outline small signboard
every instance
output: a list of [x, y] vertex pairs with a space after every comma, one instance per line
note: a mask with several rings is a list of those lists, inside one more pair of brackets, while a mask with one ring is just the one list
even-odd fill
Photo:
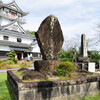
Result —
[[95, 63], [94, 62], [90, 62], [89, 64], [88, 62], [88, 71], [91, 72], [95, 72]]

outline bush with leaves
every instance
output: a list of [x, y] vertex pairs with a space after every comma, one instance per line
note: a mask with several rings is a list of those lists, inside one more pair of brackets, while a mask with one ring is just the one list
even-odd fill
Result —
[[6, 54], [8, 57], [7, 56], [7, 60], [9, 64], [13, 64], [14, 63], [12, 62], [17, 63], [18, 59], [14, 57], [16, 56], [16, 55], [15, 51], [12, 51]]
[[75, 50], [73, 48], [68, 50], [67, 51], [63, 49], [60, 51], [59, 59], [57, 60], [66, 61], [70, 61], [70, 63], [73, 59], [73, 52], [76, 51], [76, 57], [79, 57], [79, 51]]
[[100, 52], [95, 50], [91, 51], [88, 51], [88, 56], [91, 60], [92, 62], [96, 62], [100, 61]]
[[0, 58], [0, 64], [4, 63], [3, 62], [2, 58], [1, 60]]
[[71, 77], [71, 74], [75, 71], [76, 67], [73, 63], [66, 61], [68, 62], [61, 62], [57, 67], [57, 74], [60, 76], [67, 76]]
[[35, 31], [25, 30], [32, 35], [35, 35]]
[[12, 60], [7, 60], [7, 62], [9, 65], [14, 64], [14, 61]]

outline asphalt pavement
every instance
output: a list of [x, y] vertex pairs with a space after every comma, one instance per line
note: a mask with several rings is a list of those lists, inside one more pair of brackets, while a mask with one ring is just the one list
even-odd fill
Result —
[[[21, 68], [11, 68], [13, 69], [6, 69], [0, 70], [0, 73], [6, 73], [7, 71], [8, 70], [17, 70]], [[24, 67], [30, 69], [34, 69], [34, 66], [30, 67]]]

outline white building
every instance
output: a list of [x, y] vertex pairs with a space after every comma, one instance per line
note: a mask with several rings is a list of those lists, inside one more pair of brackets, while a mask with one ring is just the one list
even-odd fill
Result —
[[[6, 53], [12, 50], [14, 50], [16, 52], [17, 56], [18, 59], [20, 60], [29, 56], [30, 53], [34, 52], [34, 46], [36, 43], [36, 38], [32, 35], [31, 35], [24, 30], [21, 26], [23, 24], [25, 24], [25, 20], [22, 18], [28, 14], [28, 13], [22, 11], [18, 6], [15, 1], [10, 2], [12, 3], [5, 4], [0, 0], [0, 59], [2, 59], [6, 58]], [[40, 54], [36, 53], [35, 56], [39, 55]]]

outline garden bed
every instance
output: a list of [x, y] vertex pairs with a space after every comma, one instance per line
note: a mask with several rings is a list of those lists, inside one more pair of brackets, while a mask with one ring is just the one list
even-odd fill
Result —
[[95, 76], [84, 77], [76, 78], [66, 79], [62, 79], [49, 81], [47, 80], [35, 82], [24, 82], [19, 78], [11, 71], [8, 71], [7, 73], [8, 79], [7, 77], [8, 81], [8, 82], [10, 86], [11, 87], [16, 99], [17, 100], [49, 100], [47, 99], [52, 100], [54, 99], [59, 100], [74, 100], [78, 98], [81, 98], [87, 96], [92, 96], [97, 94], [100, 93], [100, 76], [96, 75], [98, 76], [93, 75]]
[[10, 64], [6, 61], [4, 61], [1, 63], [0, 64], [0, 69], [6, 69], [15, 68], [28, 67], [32, 67], [30, 66], [34, 63], [32, 61], [28, 62], [29, 61], [23, 61], [25, 60], [21, 61], [17, 61], [19, 62], [16, 64], [14, 63]]
[[[43, 81], [49, 81], [60, 80], [65, 79], [63, 80], [68, 79], [66, 80], [71, 79], [81, 78], [84, 77], [82, 78], [87, 77], [97, 76], [99, 75], [94, 73], [88, 72], [87, 73], [83, 71], [82, 73], [82, 71], [80, 72], [74, 71], [76, 72], [72, 73], [71, 77], [67, 76], [62, 76], [52, 75], [54, 76], [47, 75], [47, 79], [42, 80]], [[12, 71], [16, 76], [24, 82], [37, 82], [42, 81], [40, 80], [31, 80], [33, 79], [29, 80], [31, 79], [27, 80], [23, 80], [23, 78], [24, 74], [22, 73], [28, 74], [27, 73], [29, 72], [27, 71], [19, 71], [15, 70], [17, 71]], [[33, 71], [35, 70], [31, 70], [31, 72]], [[29, 69], [29, 71], [30, 71], [30, 70]]]

